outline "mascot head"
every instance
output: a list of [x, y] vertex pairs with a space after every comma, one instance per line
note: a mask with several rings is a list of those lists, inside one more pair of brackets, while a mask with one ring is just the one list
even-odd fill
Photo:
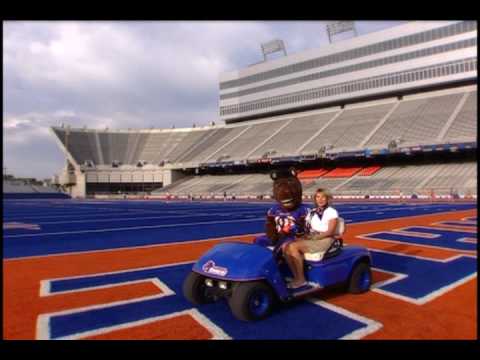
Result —
[[292, 168], [285, 170], [274, 170], [270, 175], [273, 181], [273, 197], [285, 210], [290, 211], [295, 210], [302, 202], [302, 185], [300, 181], [297, 177], [297, 172]]

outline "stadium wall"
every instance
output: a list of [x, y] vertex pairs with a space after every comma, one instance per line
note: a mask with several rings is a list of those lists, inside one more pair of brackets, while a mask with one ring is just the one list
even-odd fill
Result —
[[308, 106], [331, 106], [340, 101], [350, 102], [356, 99], [427, 87], [433, 87], [437, 85], [476, 79], [476, 60], [477, 46], [476, 21], [415, 21], [385, 30], [360, 36], [328, 45], [321, 48], [303, 52], [253, 65], [246, 68], [221, 74], [220, 79], [220, 118], [228, 123], [240, 121], [281, 111], [297, 111]]

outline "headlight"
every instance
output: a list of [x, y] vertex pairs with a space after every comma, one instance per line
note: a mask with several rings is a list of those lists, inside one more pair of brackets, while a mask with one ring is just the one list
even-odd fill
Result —
[[227, 289], [227, 282], [223, 281], [220, 281], [218, 284], [219, 288], [225, 290]]
[[211, 279], [207, 279], [209, 278], [205, 279], [205, 282], [206, 286], [211, 287], [213, 287], [213, 280]]

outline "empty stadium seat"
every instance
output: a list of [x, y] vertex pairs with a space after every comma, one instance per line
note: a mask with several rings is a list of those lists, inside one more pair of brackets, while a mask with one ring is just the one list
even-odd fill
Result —
[[323, 175], [323, 177], [327, 178], [344, 177], [351, 177], [362, 169], [361, 167], [338, 167]]
[[300, 180], [305, 179], [312, 179], [320, 177], [327, 173], [329, 171], [326, 169], [316, 169], [312, 170], [306, 170], [299, 173], [298, 177]]
[[374, 174], [379, 170], [381, 169], [381, 166], [370, 166], [364, 168], [357, 173], [357, 176], [370, 176]]

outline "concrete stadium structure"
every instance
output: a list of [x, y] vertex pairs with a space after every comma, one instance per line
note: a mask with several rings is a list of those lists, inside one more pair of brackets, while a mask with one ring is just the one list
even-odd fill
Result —
[[[477, 117], [477, 23], [473, 21], [418, 21], [331, 44], [320, 48], [253, 65], [241, 70], [220, 74], [219, 113], [225, 124], [181, 129], [100, 130], [53, 127], [52, 131], [69, 163], [58, 181], [69, 187], [72, 196], [81, 197], [94, 193], [141, 192], [155, 193], [217, 195], [227, 191], [237, 194], [265, 195], [269, 190], [268, 177], [255, 171], [250, 165], [265, 163], [306, 163], [326, 158], [334, 159], [350, 153], [361, 157], [388, 152], [417, 151], [452, 151], [476, 149]], [[352, 173], [313, 178], [305, 184], [307, 194], [320, 185], [329, 187], [339, 194], [358, 195], [404, 191], [408, 193], [428, 189], [446, 192], [454, 186], [466, 192], [476, 192], [476, 163], [470, 160], [424, 166], [385, 166], [370, 177]], [[242, 168], [242, 174], [193, 176], [216, 168]], [[452, 176], [433, 176], [448, 173]]]

